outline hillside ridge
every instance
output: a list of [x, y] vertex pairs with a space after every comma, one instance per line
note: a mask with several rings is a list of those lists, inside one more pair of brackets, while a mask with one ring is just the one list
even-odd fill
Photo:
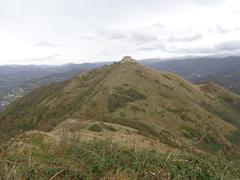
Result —
[[[239, 96], [224, 90], [225, 95], [232, 100], [227, 102], [219, 100], [219, 96], [205, 91], [202, 85], [193, 85], [175, 74], [154, 70], [139, 64], [129, 57], [125, 57], [122, 61], [83, 73], [71, 79], [61, 83], [57, 83], [42, 87], [9, 105], [6, 109], [0, 116], [0, 139], [3, 141], [20, 133], [30, 130], [50, 131], [60, 123], [70, 118], [75, 118], [84, 121], [90, 119], [97, 121], [119, 124], [133, 128], [138, 130], [138, 133], [144, 136], [156, 139], [169, 146], [180, 148], [186, 148], [191, 147], [208, 152], [219, 151], [225, 152], [230, 148], [236, 146], [229, 139], [236, 130], [239, 123], [236, 117], [240, 114], [237, 108], [233, 109], [226, 104], [231, 103], [238, 107], [235, 102], [239, 99]], [[223, 108], [227, 115], [222, 116], [218, 110]], [[206, 137], [200, 143], [198, 142], [202, 137]], [[220, 88], [221, 93], [224, 89]]]

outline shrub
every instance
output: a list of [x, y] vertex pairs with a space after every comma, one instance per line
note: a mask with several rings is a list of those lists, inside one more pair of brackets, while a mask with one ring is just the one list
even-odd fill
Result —
[[211, 152], [215, 152], [220, 149], [221, 149], [221, 144], [218, 143], [215, 139], [208, 135], [205, 137], [204, 136], [203, 143], [201, 145], [204, 149]]
[[107, 100], [108, 100], [108, 108], [109, 112], [113, 112], [117, 109], [123, 107], [125, 107], [128, 102], [132, 102], [138, 100], [145, 99], [145, 96], [136, 90], [132, 88], [124, 89], [120, 87], [116, 87], [118, 88], [115, 88], [113, 93], [109, 96]]
[[120, 112], [120, 116], [122, 117], [126, 117], [126, 114], [124, 112]]
[[240, 145], [240, 134], [239, 130], [235, 130], [237, 131], [234, 131], [229, 135], [225, 137], [232, 143], [235, 144]]
[[100, 125], [96, 124], [92, 124], [94, 125], [91, 125], [88, 129], [95, 132], [102, 132], [103, 130], [103, 129]]

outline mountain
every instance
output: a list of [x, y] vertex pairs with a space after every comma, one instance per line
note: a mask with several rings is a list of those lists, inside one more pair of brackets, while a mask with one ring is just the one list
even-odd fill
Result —
[[[100, 67], [106, 64], [110, 64], [112, 62], [98, 62], [100, 63], [67, 64], [58, 66], [42, 65], [10, 65], [0, 66], [0, 111], [4, 110], [4, 107], [14, 100], [25, 95], [38, 87], [54, 82], [58, 82], [66, 80], [77, 74], [79, 72], [83, 70], [88, 70]], [[240, 62], [239, 57], [230, 57], [189, 57], [174, 59], [152, 59], [140, 60], [139, 63], [146, 65], [159, 70], [169, 71], [175, 73], [192, 82], [193, 83], [198, 83], [206, 81], [213, 81], [239, 94], [240, 85], [239, 80], [239, 74]]]
[[65, 72], [59, 73], [52, 73], [48, 75], [41, 77], [30, 79], [26, 81], [19, 83], [21, 82], [15, 82], [18, 84], [11, 85], [8, 87], [4, 87], [0, 88], [1, 91], [0, 96], [0, 112], [4, 110], [5, 106], [6, 106], [16, 99], [21, 97], [25, 95], [35, 89], [42, 86], [52, 83], [57, 82], [61, 82], [71, 78], [71, 77], [75, 76], [81, 72], [85, 71], [82, 69], [73, 69], [73, 70]]
[[203, 77], [196, 80], [198, 83], [208, 81], [213, 81], [239, 94], [240, 94], [240, 67], [237, 69], [235, 69], [229, 72], [222, 73], [218, 74], [214, 74]]
[[240, 97], [237, 95], [213, 83], [194, 85], [174, 74], [166, 72], [154, 70], [139, 64], [135, 61], [127, 58], [115, 63], [83, 73], [69, 80], [59, 83], [52, 84], [36, 89], [31, 93], [9, 105], [6, 109], [0, 116], [0, 136], [3, 141], [20, 133], [32, 130], [50, 131], [60, 123], [70, 119], [74, 119], [80, 122], [88, 120], [118, 124], [135, 129], [137, 133], [145, 137], [156, 139], [163, 144], [168, 147], [193, 149], [195, 151], [210, 152], [216, 152], [230, 154], [234, 152], [239, 136], [237, 132], [240, 123], [238, 117], [240, 117]]
[[102, 66], [107, 63], [103, 63], [99, 62], [101, 63], [92, 63], [74, 64], [54, 65], [4, 65], [0, 66], [0, 77], [5, 77], [0, 79], [0, 88], [7, 88], [16, 86], [32, 79], [40, 78], [51, 74], [58, 73], [64, 73], [69, 72], [73, 70], [79, 69], [83, 69], [87, 70], [95, 68]]
[[56, 66], [50, 65], [10, 65], [0, 66], [0, 113], [4, 108], [4, 107], [14, 100], [25, 95], [26, 94], [39, 87], [51, 83], [56, 82], [60, 82], [68, 79], [78, 74], [82, 71], [96, 68], [104, 65], [106, 63], [85, 63], [81, 64], [68, 64]]
[[229, 56], [227, 57], [195, 57], [176, 59], [163, 60], [159, 59], [148, 59], [140, 61], [141, 63], [156, 69], [168, 71], [175, 73], [192, 82], [197, 83], [210, 80], [220, 84], [225, 87], [233, 90], [238, 93], [240, 88], [239, 83], [240, 78], [239, 74], [240, 64], [240, 57], [236, 56]]
[[202, 77], [214, 74], [219, 74], [229, 72], [235, 69], [235, 70], [240, 68], [240, 57], [236, 56], [229, 56], [227, 57], [222, 57], [224, 58], [216, 57], [194, 57], [190, 58], [174, 59], [165, 60], [157, 59], [147, 59], [142, 61], [142, 63], [149, 66], [160, 70], [164, 70], [176, 73], [185, 78], [189, 80], [194, 80], [195, 77]]
[[240, 135], [239, 131], [240, 125], [239, 119], [240, 115], [240, 96], [211, 81], [199, 84], [192, 84], [177, 75], [168, 72], [155, 70], [139, 64], [129, 57], [125, 57], [122, 61], [93, 70], [82, 72], [77, 76], [65, 81], [51, 84], [38, 88], [25, 96], [11, 103], [0, 116], [0, 179], [49, 179], [174, 179], [238, 179], [240, 175], [239, 153]]

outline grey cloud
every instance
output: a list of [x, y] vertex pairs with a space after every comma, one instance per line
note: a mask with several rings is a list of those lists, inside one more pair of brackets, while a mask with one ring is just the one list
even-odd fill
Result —
[[182, 48], [176, 47], [172, 49], [169, 49], [169, 52], [179, 53], [196, 54], [221, 54], [228, 53], [233, 54], [240, 51], [240, 41], [226, 41], [224, 42], [218, 43], [212, 46], [206, 47], [194, 47]]
[[145, 33], [139, 32], [135, 32], [131, 33], [130, 41], [131, 40], [138, 43], [147, 43], [157, 41], [159, 40], [157, 36]]
[[231, 51], [240, 50], [240, 41], [228, 41], [220, 43], [216, 45], [215, 44], [215, 48], [216, 50], [227, 51]]
[[139, 48], [138, 49], [138, 50], [143, 51], [153, 51], [158, 50], [165, 51], [166, 49], [165, 45], [163, 44], [157, 44], [153, 45], [143, 46]]
[[122, 30], [114, 29], [110, 29], [104, 28], [106, 29], [99, 29], [96, 33], [96, 35], [101, 37], [105, 37], [111, 40], [121, 40], [128, 39], [128, 36], [126, 32]]
[[118, 32], [115, 32], [109, 35], [111, 36], [108, 36], [112, 39], [126, 39], [127, 37], [127, 35], [125, 33], [117, 31]]
[[109, 31], [100, 31], [99, 33], [100, 37], [101, 35], [109, 38], [110, 39], [115, 40], [119, 40], [128, 39], [128, 36], [123, 32], [115, 30], [117, 31], [111, 31], [107, 30]]
[[222, 26], [216, 26], [216, 30], [220, 33], [224, 33], [224, 34], [229, 32], [231, 31], [227, 29]]
[[214, 5], [224, 2], [224, 0], [194, 0], [195, 3], [199, 5], [207, 6], [210, 5]]
[[61, 56], [58, 54], [54, 54], [52, 55], [47, 56], [36, 58], [32, 58], [23, 60], [21, 61], [33, 62], [37, 62], [38, 61], [39, 62], [43, 62], [55, 59], [56, 58]]
[[172, 36], [168, 38], [168, 41], [173, 42], [182, 42], [180, 41], [185, 42], [190, 42], [198, 40], [202, 38], [202, 35], [198, 33], [199, 34], [197, 34], [190, 36], [182, 37], [178, 37]]
[[114, 40], [127, 40], [136, 43], [146, 43], [153, 42], [158, 40], [158, 37], [154, 35], [148, 34], [150, 33], [145, 33], [141, 31], [131, 31], [127, 32], [119, 30], [100, 30], [99, 32], [98, 30], [98, 35], [106, 37], [109, 39]]
[[184, 48], [180, 48], [174, 47], [176, 48], [171, 50], [168, 52], [181, 53], [186, 54], [184, 53], [191, 54], [210, 54], [214, 52], [215, 52], [213, 48], [211, 47], [200, 47]]
[[237, 27], [233, 30], [238, 31], [240, 30], [240, 27]]
[[230, 32], [231, 30], [228, 29], [220, 25], [216, 25], [215, 27], [209, 29], [208, 32], [218, 33], [225, 34]]
[[152, 24], [151, 27], [152, 28], [162, 29], [166, 27], [164, 25], [160, 23], [155, 23], [157, 24]]
[[56, 45], [46, 41], [41, 41], [43, 42], [40, 42], [36, 44], [35, 43], [35, 47], [52, 47], [53, 48], [58, 46]]

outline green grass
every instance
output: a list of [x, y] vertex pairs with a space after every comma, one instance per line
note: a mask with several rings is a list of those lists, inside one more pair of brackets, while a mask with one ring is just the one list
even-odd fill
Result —
[[214, 153], [215, 152], [216, 152], [222, 148], [221, 144], [218, 143], [220, 142], [218, 142], [212, 137], [208, 135], [205, 137], [204, 138], [202, 144], [201, 142], [201, 147], [207, 151], [210, 152]]
[[[220, 143], [216, 141], [213, 137], [207, 134], [205, 134], [199, 130], [197, 129], [193, 129], [189, 127], [185, 126], [182, 127], [184, 131], [183, 132], [184, 137], [185, 137], [192, 140], [194, 144], [195, 145], [200, 147], [207, 152], [214, 153], [216, 153], [219, 149], [220, 151], [222, 147]], [[197, 143], [199, 144], [196, 144]]]
[[126, 113], [125, 112], [121, 112], [118, 114], [122, 117], [126, 117]]
[[162, 154], [149, 150], [138, 150], [122, 147], [109, 141], [98, 141], [94, 142], [74, 144], [70, 143], [65, 144], [60, 147], [51, 145], [39, 145], [22, 155], [10, 153], [10, 154], [1, 157], [0, 166], [0, 178], [31, 179], [35, 179], [40, 177], [43, 179], [48, 179], [59, 173], [56, 179], [83, 179], [118, 178], [122, 177], [122, 179], [157, 179], [160, 177], [163, 179], [197, 179], [201, 180], [210, 179], [238, 179], [240, 176], [240, 160], [235, 160], [230, 162], [224, 159], [216, 157], [200, 155], [196, 155], [188, 153], [171, 154]]
[[232, 143], [236, 145], [240, 146], [240, 131], [238, 130], [235, 131], [230, 134], [231, 135], [229, 135], [225, 137]]
[[132, 88], [124, 89], [122, 87], [119, 87], [115, 88], [113, 93], [111, 93], [108, 97], [108, 108], [109, 112], [114, 112], [116, 109], [121, 108], [126, 106], [128, 102], [132, 102], [138, 100], [145, 99], [145, 96], [136, 90]]
[[98, 132], [102, 132], [103, 130], [103, 129], [100, 125], [96, 124], [91, 125], [88, 129], [91, 131]]
[[239, 108], [240, 107], [239, 104], [235, 105], [236, 104], [228, 104], [229, 107], [230, 105], [230, 109], [225, 108], [228, 106], [226, 104], [222, 104], [220, 108], [215, 107], [213, 104], [208, 103], [204, 101], [200, 104], [200, 105], [209, 112], [210, 112], [215, 115], [219, 117], [225, 121], [232, 124], [238, 128], [240, 128], [240, 123], [239, 119], [240, 111], [236, 108]]
[[190, 128], [191, 127], [184, 126], [181, 128], [185, 131], [183, 133], [184, 137], [185, 137], [192, 140], [196, 142], [197, 141], [199, 140], [203, 137], [202, 132], [201, 134], [198, 130]]

